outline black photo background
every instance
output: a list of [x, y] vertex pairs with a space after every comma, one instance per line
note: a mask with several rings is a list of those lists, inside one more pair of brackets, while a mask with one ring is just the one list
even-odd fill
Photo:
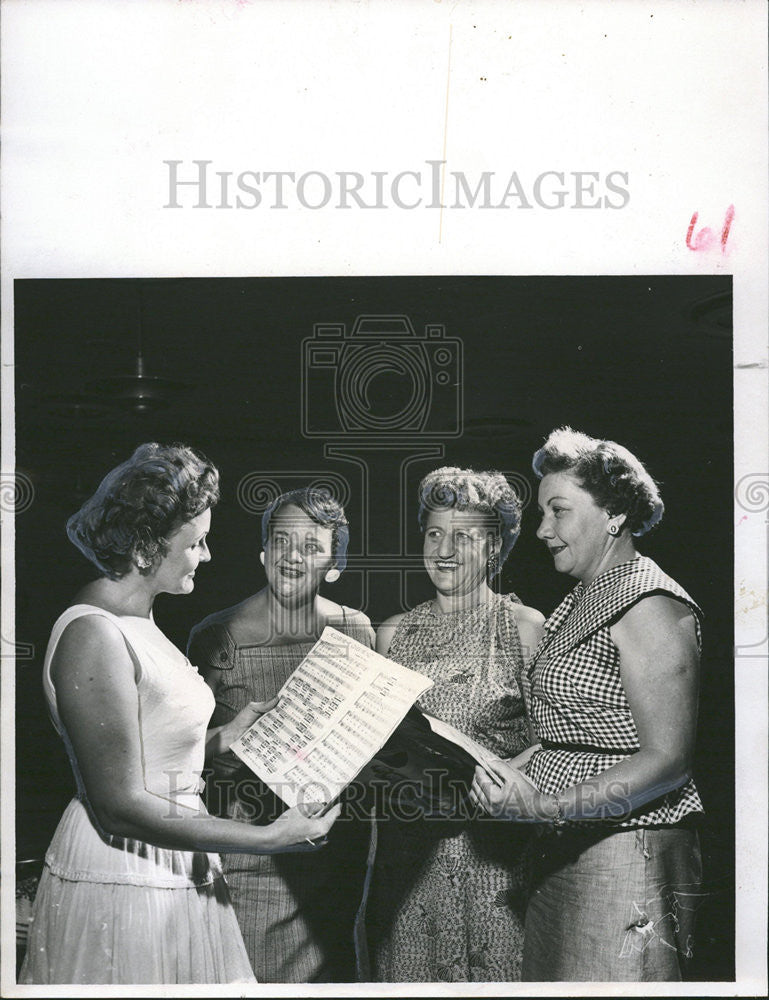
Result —
[[47, 717], [39, 680], [50, 626], [92, 571], [63, 532], [66, 519], [96, 487], [102, 476], [144, 440], [183, 441], [205, 452], [221, 469], [223, 490], [210, 535], [212, 562], [199, 571], [192, 596], [159, 598], [155, 612], [159, 626], [183, 649], [190, 627], [210, 612], [237, 602], [263, 585], [259, 516], [269, 493], [323, 478], [350, 491], [346, 507], [352, 528], [350, 568], [327, 593], [342, 603], [363, 608], [375, 623], [430, 594], [419, 558], [415, 487], [424, 472], [444, 464], [500, 469], [508, 474], [527, 500], [520, 539], [502, 573], [501, 585], [548, 615], [574, 581], [557, 575], [537, 538], [536, 486], [530, 456], [553, 427], [568, 423], [593, 435], [613, 438], [636, 452], [659, 482], [666, 505], [665, 520], [639, 545], [693, 595], [706, 614], [696, 778], [708, 813], [703, 835], [707, 895], [702, 904], [695, 976], [704, 979], [731, 979], [734, 973], [733, 503], [731, 278], [725, 277], [453, 277], [18, 280], [15, 287], [16, 461], [31, 498], [16, 520], [17, 716], [17, 857], [41, 857], [74, 786], [62, 748]]

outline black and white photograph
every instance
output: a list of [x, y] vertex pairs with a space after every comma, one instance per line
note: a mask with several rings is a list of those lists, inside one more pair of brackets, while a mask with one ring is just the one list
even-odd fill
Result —
[[[713, 136], [740, 137], [767, 156], [725, 62], [711, 67], [718, 27], [733, 25], [727, 55], [746, 45], [745, 70], [754, 74], [767, 48], [746, 42], [767, 15], [754, 4], [665, 4], [521, 5], [514, 15], [488, 3], [328, 3], [321, 14], [304, 3], [197, 2], [117, 4], [4, 2], [4, 26], [3, 368], [2, 982], [4, 996], [193, 995], [457, 995], [752, 995], [765, 984], [766, 762], [766, 288], [765, 185], [749, 206], [754, 163], [730, 174]], [[624, 74], [630, 40], [669, 69], [667, 92], [651, 63]], [[661, 109], [657, 123], [633, 138], [638, 102]], [[520, 128], [494, 129], [503, 113], [537, 139], [522, 153]], [[521, 84], [547, 81], [524, 111]], [[710, 160], [689, 141], [702, 129]], [[676, 50], [676, 23], [694, 51]]]
[[[178, 915], [151, 901], [152, 892], [167, 897], [180, 847], [230, 845], [224, 869], [251, 964], [259, 982], [351, 982], [362, 971], [374, 982], [519, 982], [532, 869], [569, 849], [591, 866], [551, 891], [575, 894], [591, 869], [587, 900], [571, 895], [544, 914], [532, 980], [732, 979], [734, 879], [732, 617], [732, 531], [707, 531], [732, 496], [731, 281], [726, 277], [449, 277], [20, 281], [15, 287], [17, 456], [34, 500], [17, 522], [17, 622], [34, 647], [17, 675], [17, 851], [31, 889], [47, 855], [45, 908], [33, 910], [22, 982], [154, 982], [179, 969], [191, 983], [230, 973], [232, 960], [181, 893]], [[577, 797], [520, 803], [516, 793], [493, 821], [428, 808], [405, 770], [378, 821], [361, 794], [332, 827], [306, 828], [330, 841], [318, 854], [253, 855], [227, 826], [195, 835], [175, 813], [132, 802], [142, 775], [149, 795], [188, 797], [189, 739], [204, 737], [188, 694], [139, 687], [123, 713], [101, 714], [121, 690], [94, 691], [81, 707], [76, 702], [102, 657], [120, 654], [89, 637], [95, 606], [119, 617], [131, 677], [162, 641], [171, 671], [184, 651], [215, 694], [214, 724], [246, 727], [252, 705], [273, 699], [328, 623], [433, 681], [416, 706], [455, 727], [502, 760], [518, 758], [560, 793], [558, 769], [585, 775]], [[613, 577], [615, 586], [597, 604], [563, 680], [537, 681], [535, 650], [567, 595]], [[221, 817], [268, 823], [255, 776], [226, 760], [209, 769]], [[81, 618], [68, 726], [59, 704], [48, 631], [61, 638]], [[167, 537], [150, 534], [182, 502], [169, 493], [187, 475], [203, 496]], [[106, 835], [122, 839], [96, 878], [77, 881]], [[619, 621], [648, 591], [649, 610], [624, 648]], [[133, 872], [138, 841], [161, 844], [154, 872]], [[656, 872], [644, 839], [668, 834], [685, 847], [662, 847]], [[194, 547], [174, 568], [171, 544], [185, 526]], [[590, 859], [590, 852], [626, 843], [631, 857]], [[627, 567], [641, 566], [640, 588], [625, 595]], [[146, 533], [164, 558], [135, 554]], [[616, 767], [615, 788], [588, 779]], [[94, 652], [84, 674], [77, 666], [80, 644]], [[641, 873], [618, 881], [635, 856]], [[365, 920], [352, 932], [365, 895]], [[476, 812], [498, 808], [481, 797]], [[585, 636], [606, 637], [591, 651]]]

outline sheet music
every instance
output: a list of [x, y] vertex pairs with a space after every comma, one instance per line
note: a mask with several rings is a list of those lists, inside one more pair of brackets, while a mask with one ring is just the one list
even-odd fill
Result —
[[434, 683], [428, 678], [396, 663], [329, 626], [281, 690], [277, 707], [258, 719], [230, 748], [289, 806], [302, 802], [331, 802], [354, 777], [388, 739], [416, 699]]

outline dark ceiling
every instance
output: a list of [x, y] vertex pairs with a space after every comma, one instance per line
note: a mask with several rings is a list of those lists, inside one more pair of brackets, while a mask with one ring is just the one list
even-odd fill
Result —
[[[282, 488], [326, 469], [349, 485], [353, 546], [362, 547], [363, 492], [369, 508], [368, 554], [396, 552], [404, 529], [418, 558], [412, 505], [419, 476], [438, 463], [500, 468], [531, 492], [530, 456], [551, 428], [566, 422], [595, 435], [615, 438], [639, 455], [661, 483], [668, 510], [663, 526], [649, 538], [647, 549], [705, 601], [702, 589], [731, 582], [731, 523], [703, 538], [701, 526], [722, 523], [732, 499], [731, 279], [727, 277], [654, 276], [650, 277], [477, 277], [86, 280], [21, 281], [16, 283], [16, 370], [17, 464], [34, 481], [35, 503], [18, 521], [21, 599], [43, 623], [87, 568], [63, 537], [63, 523], [108, 469], [144, 440], [183, 440], [205, 451], [222, 469], [223, 497], [212, 535], [215, 558], [189, 602], [167, 602], [169, 629], [186, 630], [188, 617], [239, 597], [259, 581], [257, 511], [243, 502], [243, 488], [258, 492], [258, 477], [269, 471]], [[309, 362], [305, 369], [307, 421], [329, 435], [309, 438], [301, 429], [303, 344], [320, 322], [352, 325], [358, 315], [405, 314], [422, 346], [426, 325], [444, 326], [446, 386], [433, 379], [425, 427], [402, 434], [396, 425], [384, 442], [370, 428], [356, 435], [352, 452], [366, 463], [369, 479], [365, 484], [355, 462], [324, 456], [324, 445], [350, 443], [338, 411], [344, 359], [350, 360], [354, 339], [342, 351], [332, 339], [330, 368]], [[505, 576], [526, 599], [548, 611], [569, 582], [556, 579], [534, 540], [534, 507], [528, 507], [521, 539]], [[369, 395], [355, 404], [370, 410], [380, 423], [407, 408], [415, 387], [413, 366], [398, 372], [359, 364], [355, 372], [370, 372]], [[365, 598], [373, 618], [393, 612], [392, 586], [371, 574], [366, 594], [351, 574], [337, 588], [351, 603]], [[132, 384], [108, 379], [134, 372], [140, 344], [149, 388], [160, 395], [138, 406], [120, 398]], [[403, 515], [398, 508], [400, 463], [428, 448], [426, 456], [414, 458], [406, 477]], [[33, 592], [41, 574], [48, 579], [48, 597], [38, 610]], [[446, 438], [456, 427], [458, 395], [463, 396], [463, 434]], [[364, 357], [378, 357], [384, 341], [367, 340]], [[414, 357], [401, 337], [392, 350]], [[51, 556], [57, 569], [53, 581], [47, 568]]]

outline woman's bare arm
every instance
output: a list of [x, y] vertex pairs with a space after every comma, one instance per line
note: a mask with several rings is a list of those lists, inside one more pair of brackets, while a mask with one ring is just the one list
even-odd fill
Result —
[[528, 606], [513, 604], [512, 607], [517, 623], [525, 666], [529, 663], [542, 637], [545, 619], [541, 612]]
[[376, 651], [386, 656], [389, 654], [389, 649], [393, 638], [400, 622], [404, 616], [404, 612], [393, 616], [381, 623], [377, 631], [376, 638]]
[[227, 723], [221, 726], [209, 728], [206, 735], [205, 756], [206, 761], [229, 751], [232, 744], [237, 741], [250, 726], [262, 715], [268, 712], [278, 704], [278, 698], [276, 697], [264, 702], [251, 701]]
[[138, 696], [133, 664], [120, 630], [104, 617], [88, 615], [74, 621], [64, 630], [51, 665], [59, 714], [71, 742], [94, 814], [101, 827], [108, 833], [175, 849], [253, 853], [274, 853], [325, 836], [339, 812], [335, 808], [322, 817], [306, 816], [297, 809], [290, 809], [271, 825], [261, 827], [215, 818], [173, 802], [146, 789], [142, 770]]
[[[612, 628], [612, 637], [620, 652], [620, 675], [639, 735], [640, 750], [592, 778], [564, 790], [557, 796], [566, 819], [599, 819], [611, 816], [619, 818], [685, 783], [690, 777], [696, 730], [699, 661], [694, 620], [691, 611], [681, 602], [663, 595], [652, 595], [635, 604]], [[525, 780], [505, 771], [503, 788], [497, 790], [481, 774], [476, 782], [479, 801], [485, 796], [491, 811], [518, 819], [545, 821], [555, 816], [555, 797], [538, 793]]]
[[[541, 612], [525, 605], [511, 604], [515, 616], [521, 644], [524, 670], [528, 669], [531, 659], [542, 637], [545, 619]], [[526, 721], [529, 737], [532, 746], [511, 761], [511, 765], [521, 769], [528, 760], [531, 755], [539, 746], [534, 728], [528, 703], [525, 703]]]

